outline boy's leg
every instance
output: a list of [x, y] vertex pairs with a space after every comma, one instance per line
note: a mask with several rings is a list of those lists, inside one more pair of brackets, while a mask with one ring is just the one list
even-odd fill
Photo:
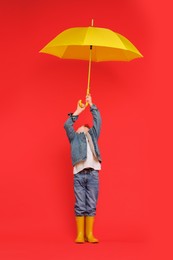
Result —
[[98, 197], [99, 187], [99, 176], [98, 171], [94, 170], [93, 170], [89, 173], [88, 174], [86, 192], [86, 241], [93, 243], [97, 243], [98, 241], [99, 240], [95, 238], [93, 234], [94, 220], [95, 215], [96, 213], [96, 209]]
[[84, 178], [83, 174], [79, 173], [74, 175], [74, 184], [75, 202], [75, 208], [74, 206], [76, 219], [77, 233], [77, 237], [75, 241], [77, 243], [83, 243], [84, 241], [84, 216], [86, 212], [86, 202], [85, 187]]
[[84, 235], [84, 216], [76, 216], [76, 220], [77, 232], [77, 236], [75, 240], [76, 243], [83, 243], [85, 242]]

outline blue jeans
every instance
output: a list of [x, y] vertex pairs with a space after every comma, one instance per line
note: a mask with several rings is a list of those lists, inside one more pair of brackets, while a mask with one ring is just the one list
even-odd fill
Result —
[[98, 171], [94, 170], [95, 169], [89, 170], [85, 169], [79, 173], [75, 174], [74, 175], [74, 184], [75, 200], [76, 198], [75, 204], [75, 208], [74, 206], [76, 216], [95, 216], [96, 212], [96, 207], [98, 198], [99, 184], [99, 176]]

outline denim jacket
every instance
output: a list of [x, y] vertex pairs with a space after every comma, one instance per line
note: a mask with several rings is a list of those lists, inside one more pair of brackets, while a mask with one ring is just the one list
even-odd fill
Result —
[[[78, 163], [82, 161], [85, 161], [87, 157], [87, 147], [86, 138], [84, 133], [76, 133], [73, 127], [74, 122], [78, 119], [78, 116], [73, 116], [72, 112], [71, 114], [70, 112], [69, 116], [64, 125], [64, 127], [66, 131], [67, 136], [71, 145], [71, 154], [72, 162], [73, 166]], [[90, 108], [93, 118], [93, 126], [89, 129], [89, 133], [92, 139], [96, 155], [98, 160], [101, 162], [101, 157], [99, 148], [98, 143], [98, 139], [100, 134], [101, 122], [101, 116], [99, 111], [97, 107], [93, 104]]]

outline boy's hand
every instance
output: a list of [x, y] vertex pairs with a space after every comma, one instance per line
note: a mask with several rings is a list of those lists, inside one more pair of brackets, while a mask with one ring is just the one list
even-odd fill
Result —
[[86, 102], [89, 103], [90, 107], [91, 106], [93, 105], [92, 100], [92, 98], [90, 94], [86, 96]]
[[[76, 111], [72, 114], [74, 115], [78, 115], [85, 110], [86, 106], [86, 104], [85, 104], [84, 103], [82, 108], [79, 104], [79, 100], [77, 104], [77, 107]], [[92, 98], [90, 94], [86, 96], [86, 103], [87, 103], [91, 106], [93, 105], [92, 100]]]
[[85, 103], [82, 108], [79, 104], [79, 101], [77, 104], [77, 108], [75, 112], [74, 111], [73, 115], [78, 115], [85, 110], [86, 106]]

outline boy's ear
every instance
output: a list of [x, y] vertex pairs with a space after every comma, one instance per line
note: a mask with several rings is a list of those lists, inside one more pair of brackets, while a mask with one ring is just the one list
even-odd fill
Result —
[[87, 127], [89, 130], [91, 128], [89, 124], [84, 124], [84, 127]]

